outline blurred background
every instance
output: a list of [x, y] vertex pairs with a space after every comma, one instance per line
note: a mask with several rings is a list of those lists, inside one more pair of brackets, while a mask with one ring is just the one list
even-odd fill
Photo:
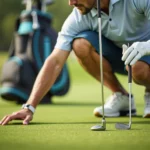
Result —
[[[20, 13], [24, 8], [25, 10], [25, 5], [22, 4], [22, 0], [0, 0], [0, 51], [8, 51], [12, 37], [15, 25], [16, 18], [20, 15]], [[53, 15], [53, 20], [52, 24], [53, 28], [57, 31], [60, 31], [62, 25], [64, 21], [70, 12], [71, 12], [72, 9], [73, 8], [68, 6], [68, 0], [54, 0], [54, 4], [48, 6], [47, 8], [47, 12], [51, 13], [52, 17]]]
[[[66, 103], [70, 102], [74, 104], [77, 103], [88, 103], [93, 104], [93, 100], [96, 100], [96, 103], [93, 105], [97, 104], [97, 100], [99, 105], [99, 98], [100, 94], [99, 83], [83, 70], [76, 60], [76, 59], [73, 53], [72, 52], [69, 58], [68, 65], [70, 74], [71, 82], [71, 87], [68, 93], [64, 96], [59, 97], [55, 96], [53, 97], [53, 101], [58, 104], [62, 99], [62, 103], [66, 102]], [[3, 64], [5, 63], [8, 58], [8, 53], [9, 49], [13, 36], [15, 28], [16, 19], [20, 16], [21, 12], [26, 9], [25, 5], [23, 3], [22, 5], [22, 0], [1, 0], [0, 3], [0, 72], [1, 74]], [[52, 18], [52, 22], [51, 26], [58, 32], [60, 31], [64, 21], [70, 13], [72, 11], [73, 7], [68, 6], [68, 0], [54, 0], [53, 4], [47, 6], [47, 12], [51, 14]], [[107, 93], [107, 96], [110, 91], [106, 90], [105, 93]], [[82, 94], [82, 99], [80, 94], [80, 93]], [[0, 82], [0, 86], [1, 88], [1, 84]], [[93, 86], [95, 87], [93, 90]], [[86, 89], [85, 87], [86, 84]]]

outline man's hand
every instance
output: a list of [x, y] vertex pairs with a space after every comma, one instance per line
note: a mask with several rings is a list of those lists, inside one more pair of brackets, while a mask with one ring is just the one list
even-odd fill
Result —
[[150, 55], [150, 41], [146, 41], [148, 42], [137, 42], [133, 43], [128, 49], [127, 45], [123, 45], [122, 48], [123, 46], [123, 53], [124, 51], [122, 58], [123, 61], [125, 61], [125, 65], [129, 65], [128, 64], [132, 65], [136, 63], [142, 56], [146, 55]]
[[32, 119], [33, 118], [33, 114], [30, 110], [26, 109], [23, 109], [17, 112], [13, 112], [12, 114], [7, 115], [4, 117], [3, 118], [0, 122], [0, 125], [5, 125], [9, 123], [10, 121], [15, 120], [23, 120], [23, 124], [25, 125], [29, 124], [29, 123]]

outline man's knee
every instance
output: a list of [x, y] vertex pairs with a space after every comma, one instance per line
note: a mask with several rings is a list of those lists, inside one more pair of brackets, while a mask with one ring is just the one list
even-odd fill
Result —
[[132, 67], [132, 73], [133, 79], [141, 81], [139, 80], [145, 80], [147, 78], [147, 74], [149, 71], [149, 65], [144, 62], [140, 61], [138, 62], [134, 65]]
[[84, 58], [88, 56], [92, 50], [95, 50], [93, 46], [92, 46], [90, 42], [83, 38], [78, 38], [74, 40], [72, 44], [73, 51], [75, 52], [76, 56], [80, 58]]

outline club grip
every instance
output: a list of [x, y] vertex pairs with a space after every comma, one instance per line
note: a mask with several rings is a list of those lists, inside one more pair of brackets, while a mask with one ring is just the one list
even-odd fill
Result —
[[100, 0], [97, 0], [97, 5], [98, 17], [101, 18], [101, 11], [100, 4]]
[[128, 65], [128, 83], [132, 83], [132, 66], [130, 65]]

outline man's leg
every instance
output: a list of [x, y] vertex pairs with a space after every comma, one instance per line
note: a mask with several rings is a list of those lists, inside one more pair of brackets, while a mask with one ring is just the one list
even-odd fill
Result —
[[[137, 62], [136, 64], [132, 66], [132, 72], [133, 80], [136, 84], [143, 85], [145, 88], [145, 92], [150, 92], [150, 65], [143, 61], [137, 61]], [[126, 69], [128, 70], [127, 66]]]
[[[98, 52], [98, 45], [95, 44], [98, 43], [98, 36], [96, 33], [88, 32], [84, 32], [77, 36], [77, 37], [73, 42], [72, 47], [80, 63], [84, 69], [96, 79], [100, 81], [100, 58]], [[108, 54], [111, 49], [113, 50], [113, 47], [108, 47], [103, 46], [103, 56], [104, 54], [103, 61], [103, 69], [104, 81], [104, 85], [109, 88], [112, 92], [112, 93], [116, 93], [117, 91], [117, 96], [123, 97], [123, 99], [126, 99], [127, 106], [126, 107], [127, 109], [128, 105], [128, 98], [126, 95], [128, 94], [126, 90], [125, 90], [117, 79], [114, 73], [114, 70], [118, 71], [117, 70], [117, 68], [111, 68], [116, 66], [119, 62], [117, 62], [116, 59], [116, 55], [112, 53], [110, 54]], [[104, 57], [115, 57], [110, 61], [112, 61], [111, 65], [110, 62]], [[114, 110], [117, 111], [117, 117], [119, 114], [118, 110]], [[102, 115], [98, 113], [99, 114], [95, 113], [95, 115]], [[123, 107], [124, 103], [123, 103], [120, 109]], [[114, 63], [112, 63], [116, 60], [116, 64]], [[121, 62], [121, 58], [120, 56], [120, 60]], [[113, 113], [111, 112], [109, 111], [109, 113]], [[108, 42], [107, 45], [109, 44]], [[116, 113], [114, 113], [115, 114], [116, 116]], [[108, 50], [109, 48], [109, 52]], [[119, 92], [119, 96], [118, 94]], [[120, 94], [121, 92], [121, 96]], [[113, 60], [114, 58], [114, 61]], [[116, 98], [116, 95], [115, 96]]]
[[[73, 49], [77, 57], [79, 62], [84, 69], [96, 79], [99, 81], [100, 81], [100, 59], [99, 55], [96, 51], [94, 47], [87, 40], [82, 38], [77, 38], [79, 39], [74, 40], [73, 45]], [[127, 94], [127, 93], [123, 87], [121, 85], [114, 74], [111, 67], [109, 62], [104, 58], [103, 59], [103, 67], [104, 81], [104, 85], [110, 89], [114, 94], [114, 92], [118, 92], [120, 91], [122, 93]]]
[[[145, 96], [144, 94], [145, 106], [144, 113], [143, 117], [148, 118], [150, 117], [150, 56], [146, 56], [142, 57], [137, 63], [136, 61], [136, 64], [132, 66], [132, 71], [133, 81], [137, 84], [141, 85], [145, 87]], [[125, 68], [128, 70], [128, 67]]]

